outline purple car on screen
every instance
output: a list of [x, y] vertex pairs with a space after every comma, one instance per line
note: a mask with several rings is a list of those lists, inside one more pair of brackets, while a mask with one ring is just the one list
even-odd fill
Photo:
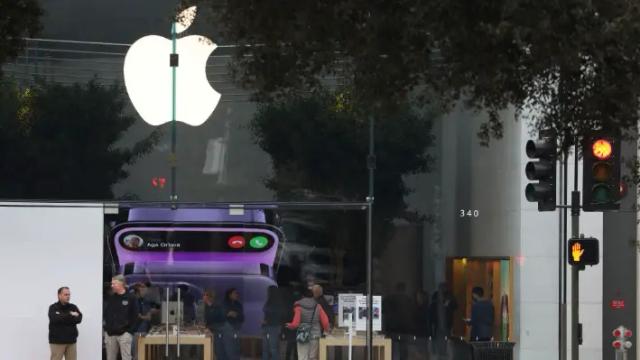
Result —
[[281, 234], [276, 227], [266, 224], [263, 210], [206, 209], [135, 208], [130, 210], [128, 222], [116, 225], [111, 232], [111, 237], [121, 271], [130, 283], [149, 281], [163, 293], [167, 287], [175, 298], [176, 288], [181, 288], [185, 310], [185, 320], [190, 321], [195, 313], [196, 301], [200, 300], [205, 289], [211, 289], [216, 292], [218, 301], [222, 301], [225, 291], [231, 288], [239, 290], [246, 318], [242, 328], [243, 335], [259, 335], [263, 316], [262, 310], [266, 297], [268, 287], [276, 284], [273, 270]]

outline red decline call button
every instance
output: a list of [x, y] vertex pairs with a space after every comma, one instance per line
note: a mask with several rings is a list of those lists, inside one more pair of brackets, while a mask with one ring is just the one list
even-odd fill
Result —
[[234, 235], [236, 236], [233, 236], [228, 239], [228, 246], [234, 249], [239, 249], [244, 248], [246, 242], [243, 236], [238, 235]]

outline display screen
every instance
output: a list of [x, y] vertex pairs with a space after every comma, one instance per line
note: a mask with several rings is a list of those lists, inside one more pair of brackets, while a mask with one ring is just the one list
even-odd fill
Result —
[[145, 230], [133, 228], [124, 230], [118, 233], [117, 240], [123, 248], [132, 251], [152, 251], [165, 252], [169, 250], [184, 252], [230, 252], [234, 253], [251, 252], [260, 252], [270, 249], [276, 241], [270, 232], [250, 229], [237, 229], [215, 228], [199, 230], [185, 228]]

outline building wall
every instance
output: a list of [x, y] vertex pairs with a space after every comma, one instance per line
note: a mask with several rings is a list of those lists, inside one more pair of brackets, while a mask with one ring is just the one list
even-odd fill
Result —
[[[437, 209], [436, 223], [426, 230], [430, 242], [449, 256], [508, 256], [514, 259], [513, 279], [514, 305], [513, 333], [519, 359], [557, 359], [559, 336], [559, 263], [561, 249], [559, 239], [559, 212], [537, 212], [537, 204], [526, 201], [523, 191], [528, 181], [524, 173], [525, 164], [529, 161], [524, 150], [526, 141], [532, 137], [529, 125], [522, 121], [516, 122], [512, 111], [506, 111], [501, 115], [504, 122], [504, 138], [492, 141], [490, 147], [481, 147], [476, 136], [484, 115], [460, 109], [443, 118], [439, 126], [439, 160], [437, 172], [440, 179], [435, 185], [438, 195], [427, 200], [427, 204]], [[583, 325], [584, 344], [580, 349], [582, 359], [602, 358], [602, 346], [599, 340], [602, 336], [602, 265], [597, 265], [581, 273], [581, 321]], [[581, 232], [602, 239], [602, 213], [582, 213]], [[435, 256], [431, 275], [437, 280], [445, 277], [438, 271], [444, 260]], [[479, 210], [479, 218], [457, 217], [460, 209]], [[570, 281], [567, 285], [567, 301], [570, 305]], [[569, 178], [572, 185], [573, 169], [569, 167]]]
[[[629, 184], [628, 195], [623, 199], [620, 211], [604, 214], [604, 236], [601, 245], [603, 252], [602, 256], [604, 285], [602, 301], [600, 310], [603, 315], [602, 342], [603, 354], [608, 357], [614, 357], [612, 345], [613, 339], [612, 330], [621, 325], [631, 329], [634, 333], [631, 339], [634, 346], [630, 349], [629, 359], [636, 359], [637, 349], [636, 350], [638, 327], [638, 224], [637, 193], [637, 187]], [[634, 141], [623, 143], [622, 150], [623, 161], [633, 159], [638, 153], [638, 144]], [[625, 304], [624, 309], [614, 309], [610, 307], [611, 300], [624, 300]], [[628, 173], [629, 168], [623, 165], [622, 170], [623, 174]]]

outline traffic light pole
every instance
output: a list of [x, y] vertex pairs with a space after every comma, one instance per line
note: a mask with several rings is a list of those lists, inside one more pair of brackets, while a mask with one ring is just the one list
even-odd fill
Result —
[[376, 165], [374, 136], [375, 120], [375, 116], [369, 116], [369, 153], [367, 158], [368, 178], [368, 195], [365, 201], [369, 204], [367, 208], [367, 242], [366, 251], [367, 255], [366, 264], [367, 271], [366, 278], [367, 304], [367, 317], [366, 350], [366, 360], [373, 360], [373, 295], [372, 284], [373, 280], [372, 275], [373, 270], [372, 263], [373, 214], [374, 192], [374, 177]]
[[[571, 360], [579, 360], [579, 339], [582, 336], [579, 321], [579, 277], [580, 265], [571, 265], [571, 280], [572, 278], [571, 288]], [[580, 192], [578, 191], [573, 191], [572, 194], [571, 213], [572, 233], [572, 238], [579, 238]]]
[[[572, 280], [571, 289], [571, 360], [579, 360], [579, 345], [581, 341], [581, 326], [579, 322], [579, 277], [580, 265], [571, 265]], [[579, 238], [579, 232], [580, 200], [580, 191], [578, 191], [578, 145], [576, 140], [574, 156], [574, 190], [571, 195], [571, 212], [572, 238]]]
[[170, 200], [175, 202], [177, 199], [177, 190], [176, 179], [177, 173], [176, 164], [177, 160], [176, 151], [176, 99], [176, 71], [177, 63], [173, 63], [174, 59], [177, 59], [176, 47], [177, 41], [176, 22], [172, 22], [172, 27], [171, 31], [172, 35], [172, 57], [170, 62], [172, 73], [172, 120], [171, 127], [172, 131], [171, 136], [171, 152], [169, 160], [171, 168], [171, 195]]
[[559, 334], [559, 360], [567, 360], [567, 269], [567, 265], [568, 207], [568, 181], [569, 183], [568, 170], [569, 152], [565, 149], [561, 163], [561, 185], [560, 189], [563, 206], [559, 216], [560, 225], [559, 244]]

